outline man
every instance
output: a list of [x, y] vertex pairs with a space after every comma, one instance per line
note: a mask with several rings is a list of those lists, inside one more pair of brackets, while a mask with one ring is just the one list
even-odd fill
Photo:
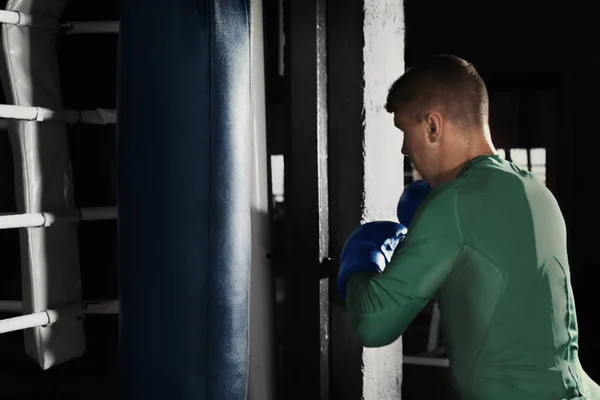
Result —
[[365, 347], [385, 346], [398, 338], [430, 299], [436, 298], [440, 307], [442, 331], [451, 368], [458, 389], [465, 400], [600, 399], [600, 388], [586, 375], [579, 361], [576, 313], [571, 287], [564, 220], [556, 200], [548, 189], [530, 173], [499, 157], [492, 144], [488, 122], [488, 97], [485, 85], [473, 66], [458, 57], [441, 55], [405, 73], [390, 88], [386, 108], [394, 117], [395, 126], [405, 134], [402, 153], [409, 157], [420, 174], [432, 187], [416, 209], [413, 199], [401, 199], [398, 212], [401, 224], [385, 221], [361, 225], [349, 238], [340, 259], [339, 291], [346, 300], [351, 326]]

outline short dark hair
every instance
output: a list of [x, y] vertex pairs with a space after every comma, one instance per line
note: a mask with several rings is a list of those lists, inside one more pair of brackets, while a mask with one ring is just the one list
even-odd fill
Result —
[[441, 54], [407, 71], [397, 80], [393, 83], [389, 90], [385, 107], [388, 112], [395, 113], [400, 107], [407, 106], [416, 107], [417, 119], [423, 118], [426, 108], [436, 107], [441, 109], [447, 117], [455, 122], [470, 126], [474, 124], [484, 124], [488, 122], [489, 108], [489, 101], [486, 86], [483, 80], [472, 64], [456, 56], [448, 54]]

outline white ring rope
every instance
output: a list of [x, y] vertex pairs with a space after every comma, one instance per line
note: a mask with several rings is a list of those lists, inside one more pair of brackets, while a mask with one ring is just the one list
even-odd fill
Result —
[[[9, 318], [0, 320], [0, 334], [15, 331], [38, 327], [48, 326], [62, 319], [82, 317], [85, 314], [119, 314], [119, 301], [109, 301], [107, 302], [88, 302], [84, 305], [80, 304], [76, 304], [56, 309], [45, 310], [17, 317]], [[0, 312], [22, 312], [22, 302], [18, 301], [0, 301]]]
[[[105, 315], [110, 314], [119, 314], [119, 303], [116, 299], [111, 301], [103, 301], [105, 302], [95, 301], [85, 302], [85, 314], [101, 314]], [[11, 313], [22, 313], [22, 302], [13, 300], [0, 300], [0, 312]]]
[[[15, 10], [0, 10], [0, 24], [14, 26], [5, 26], [3, 32], [5, 59], [12, 50], [7, 44], [12, 42], [19, 51], [33, 43], [28, 39], [21, 43], [20, 30], [37, 29], [48, 32], [49, 36], [57, 34], [103, 34], [119, 32], [120, 21], [95, 21], [65, 22], [43, 14], [18, 12], [29, 8], [15, 6]], [[114, 314], [119, 312], [118, 301], [78, 303], [55, 309], [46, 309], [54, 306], [52, 299], [40, 297], [34, 293], [26, 295], [33, 300], [34, 310], [42, 310], [26, 315], [0, 320], [0, 334], [8, 332], [40, 327], [45, 327], [63, 319], [72, 319], [81, 317], [85, 314]], [[103, 109], [87, 110], [52, 110], [52, 101], [48, 102], [50, 108], [28, 106], [27, 101], [26, 106], [7, 104], [0, 104], [0, 130], [7, 130], [10, 121], [56, 122], [70, 124], [82, 123], [99, 125], [116, 124], [116, 110]], [[82, 221], [113, 220], [117, 218], [117, 207], [94, 207], [56, 212], [44, 212], [0, 215], [0, 229], [31, 228], [40, 228], [62, 223], [75, 223]], [[69, 349], [52, 338], [53, 330], [37, 329], [36, 333], [39, 337], [29, 344], [39, 355], [38, 363], [45, 368], [52, 366], [61, 357], [67, 359], [79, 355], [78, 344], [74, 343], [74, 349]], [[8, 312], [23, 313], [23, 301], [0, 301], [0, 312]], [[43, 125], [27, 125], [18, 125], [18, 131], [30, 132], [34, 135], [46, 130]], [[47, 40], [34, 41], [32, 49], [39, 48], [46, 42], [55, 42], [54, 37]], [[73, 268], [68, 262], [64, 265], [60, 265], [61, 261], [57, 261], [58, 270]], [[25, 164], [33, 162], [41, 165], [41, 160], [34, 158], [24, 158]], [[36, 277], [46, 286], [50, 281], [42, 274]], [[76, 333], [65, 336], [77, 342], [81, 335]], [[27, 58], [15, 57], [13, 63], [26, 62]], [[15, 77], [10, 74], [7, 80], [14, 84]], [[40, 260], [32, 258], [32, 265]], [[38, 10], [46, 10], [43, 6]]]
[[38, 327], [46, 326], [54, 323], [61, 319], [80, 317], [85, 313], [84, 307], [80, 304], [77, 304], [58, 309], [46, 310], [22, 316], [0, 320], [0, 334], [15, 331]]
[[0, 229], [30, 228], [43, 227], [47, 227], [59, 222], [73, 223], [81, 221], [113, 220], [117, 218], [117, 207], [94, 207], [92, 208], [84, 208], [62, 214], [50, 213], [46, 212], [40, 213], [30, 213], [18, 214], [0, 215]]
[[9, 119], [36, 121], [40, 122], [45, 121], [71, 123], [71, 124], [80, 123], [95, 124], [97, 125], [116, 124], [116, 110], [103, 109], [99, 108], [94, 110], [81, 111], [67, 110], [56, 111], [48, 108], [19, 106], [15, 105], [2, 104], [0, 107], [0, 118]]
[[27, 14], [15, 11], [0, 10], [0, 23], [23, 26], [47, 29], [52, 29], [57, 27], [56, 21], [49, 18], [35, 15]]
[[49, 30], [58, 29], [62, 29], [68, 34], [113, 34], [119, 32], [119, 21], [76, 21], [64, 23], [45, 17], [13, 11], [0, 10], [0, 23], [14, 25], [44, 29]]

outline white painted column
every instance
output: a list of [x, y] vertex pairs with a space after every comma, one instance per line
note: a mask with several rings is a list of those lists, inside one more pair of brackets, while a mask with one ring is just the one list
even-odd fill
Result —
[[[338, 256], [347, 238], [359, 224], [377, 220], [397, 220], [396, 207], [404, 185], [404, 160], [401, 152], [403, 136], [393, 125], [393, 116], [384, 109], [389, 88], [393, 82], [403, 74], [405, 68], [404, 13], [403, 2], [396, 0], [329, 0], [327, 4], [328, 64], [329, 171], [331, 256]], [[387, 346], [375, 349], [364, 349], [351, 332], [345, 309], [334, 302], [331, 313], [331, 376], [332, 398], [343, 398], [349, 400], [397, 400], [401, 398], [403, 354], [401, 338]]]
[[[389, 87], [404, 71], [404, 19], [403, 2], [398, 0], [364, 0], [364, 35], [365, 41], [363, 50], [365, 87], [364, 92], [365, 123], [364, 136], [364, 205], [362, 218], [363, 222], [378, 220], [397, 220], [396, 213], [397, 203], [403, 189], [403, 178], [402, 134], [397, 130], [392, 122], [392, 117], [384, 108], [386, 98]], [[385, 347], [363, 350], [363, 400], [400, 400], [402, 379], [402, 339], [400, 338], [393, 343]]]

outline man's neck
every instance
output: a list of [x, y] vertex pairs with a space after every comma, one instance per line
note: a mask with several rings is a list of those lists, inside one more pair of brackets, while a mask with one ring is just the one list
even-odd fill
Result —
[[449, 158], [448, 167], [444, 173], [437, 177], [434, 185], [438, 185], [456, 179], [467, 164], [474, 159], [481, 156], [491, 156], [497, 154], [489, 135], [476, 135], [472, 142], [467, 146], [458, 146], [462, 151], [453, 152], [454, 156], [450, 159]]

